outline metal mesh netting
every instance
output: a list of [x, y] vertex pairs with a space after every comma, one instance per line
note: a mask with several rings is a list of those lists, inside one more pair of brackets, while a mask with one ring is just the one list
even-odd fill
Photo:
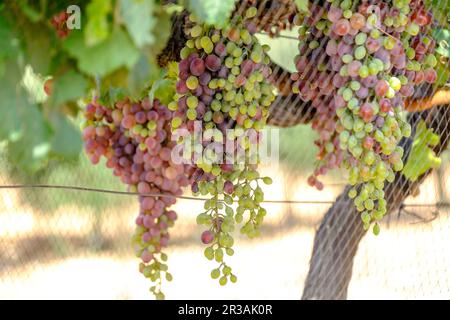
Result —
[[[315, 134], [306, 124], [280, 130], [280, 164], [263, 166], [262, 173], [274, 178], [274, 184], [265, 189], [267, 200], [294, 201], [298, 203], [266, 203], [268, 214], [261, 237], [251, 241], [237, 235], [236, 254], [229, 260], [239, 278], [238, 283], [224, 288], [211, 281], [209, 276], [211, 264], [204, 260], [195, 218], [204, 204], [200, 201], [179, 199], [175, 207], [180, 217], [171, 233], [171, 244], [168, 251], [174, 282], [166, 286], [167, 298], [298, 299], [305, 288], [315, 288], [308, 298], [345, 297], [351, 299], [378, 298], [431, 298], [450, 299], [450, 253], [447, 247], [450, 239], [449, 191], [447, 178], [450, 169], [447, 154], [442, 154], [442, 166], [413, 184], [400, 176], [386, 188], [391, 212], [383, 219], [381, 236], [365, 235], [351, 200], [345, 197], [346, 180], [343, 172], [333, 172], [325, 178], [325, 189], [320, 192], [307, 185], [306, 178], [314, 168], [315, 150], [313, 142]], [[1, 152], [0, 167], [0, 298], [150, 298], [148, 283], [137, 271], [137, 260], [133, 255], [129, 242], [138, 208], [136, 196], [129, 195], [78, 190], [48, 188], [43, 186], [69, 186], [124, 191], [125, 187], [103, 165], [93, 167], [83, 154], [75, 163], [59, 162], [51, 163], [46, 171], [31, 177], [23, 173], [7, 160], [7, 152]], [[268, 39], [268, 29], [260, 35], [261, 41], [271, 44], [278, 82], [288, 81], [290, 71], [294, 71], [293, 58], [297, 52], [296, 30], [281, 32], [279, 39]], [[309, 122], [314, 110], [293, 94], [279, 96], [271, 108], [272, 125], [284, 126]], [[414, 114], [408, 118], [413, 130], [422, 119], [441, 136], [435, 151], [439, 154], [446, 149], [450, 132], [450, 113], [444, 105], [428, 111]], [[270, 21], [275, 21], [287, 11], [276, 7], [268, 8], [261, 4], [259, 13], [273, 12]], [[402, 141], [406, 155], [411, 148], [412, 139]], [[419, 94], [430, 94], [436, 89], [429, 86], [420, 90]], [[5, 188], [13, 185], [35, 185], [33, 188]], [[326, 242], [319, 242], [319, 235], [325, 235]], [[351, 281], [345, 274], [344, 270], [350, 270]]]

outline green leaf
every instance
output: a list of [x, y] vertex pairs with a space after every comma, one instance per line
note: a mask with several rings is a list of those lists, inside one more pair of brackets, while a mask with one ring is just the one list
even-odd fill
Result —
[[172, 61], [168, 63], [166, 68], [167, 70], [167, 76], [168, 78], [176, 81], [178, 77], [178, 63], [174, 61]]
[[440, 87], [446, 85], [450, 78], [450, 68], [449, 68], [447, 63], [446, 62], [442, 63], [439, 59], [436, 67], [435, 68], [436, 71], [438, 76], [436, 81], [434, 85], [437, 87]]
[[150, 85], [152, 81], [155, 81], [158, 74], [158, 71], [155, 64], [149, 62], [146, 56], [142, 55], [138, 61], [131, 70], [128, 77], [128, 86], [130, 94], [133, 98], [139, 99], [142, 94], [144, 89]]
[[436, 49], [436, 52], [448, 58], [450, 57], [450, 30], [441, 28], [438, 28], [433, 30], [433, 37], [438, 45]]
[[431, 7], [434, 18], [440, 25], [446, 26], [450, 20], [450, 1], [448, 0], [428, 0], [425, 2], [426, 8], [430, 8]]
[[82, 147], [82, 143], [80, 131], [68, 120], [66, 116], [58, 112], [59, 113], [53, 113], [50, 121], [52, 125], [54, 133], [52, 138], [50, 142], [51, 144], [51, 151], [52, 155], [60, 156], [64, 158], [64, 160], [71, 159], [76, 159], [79, 155], [81, 151]]
[[28, 22], [23, 26], [21, 26], [20, 35], [25, 45], [25, 61], [33, 67], [34, 72], [45, 75], [49, 73], [50, 64], [55, 52], [51, 39], [53, 39], [50, 35], [47, 28], [42, 24], [32, 24]]
[[64, 48], [74, 57], [78, 60], [78, 66], [80, 70], [91, 76], [104, 76], [124, 66], [131, 68], [137, 61], [139, 57], [139, 52], [132, 42], [127, 36], [125, 32], [117, 27], [106, 40], [96, 46], [88, 47], [85, 45], [82, 32], [74, 30], [64, 43]]
[[425, 121], [422, 120], [417, 127], [416, 133], [410, 154], [402, 172], [405, 177], [412, 181], [416, 181], [419, 177], [431, 168], [437, 168], [441, 165], [441, 160], [431, 148], [437, 146], [439, 143], [440, 139], [439, 135], [435, 134], [432, 129], [427, 129]]
[[100, 96], [99, 99], [99, 103], [106, 106], [111, 106], [116, 102], [123, 99], [128, 96], [128, 92], [125, 90], [126, 89], [113, 87], [111, 86], [106, 90], [102, 91]]
[[19, 50], [18, 41], [14, 39], [11, 28], [4, 17], [0, 14], [0, 60], [17, 55]]
[[155, 15], [157, 21], [158, 31], [154, 35], [155, 39], [155, 43], [149, 48], [148, 52], [151, 57], [155, 57], [159, 53], [166, 47], [168, 40], [171, 34], [171, 27], [172, 23], [170, 17], [170, 15], [160, 9]]
[[69, 101], [78, 99], [84, 96], [85, 93], [88, 86], [87, 80], [80, 74], [73, 70], [71, 70], [59, 77], [54, 79], [54, 86], [52, 96], [52, 103], [54, 106], [58, 106], [63, 103]]
[[309, 0], [295, 0], [295, 5], [296, 3], [297, 8], [300, 12], [304, 12], [309, 13]]
[[155, 40], [153, 33], [156, 23], [153, 15], [154, 5], [153, 0], [121, 0], [120, 3], [122, 17], [125, 25], [128, 31], [137, 47], [141, 48], [147, 45], [152, 45]]
[[22, 169], [32, 172], [40, 169], [47, 159], [48, 150], [50, 150], [49, 139], [51, 135], [51, 130], [41, 111], [37, 105], [31, 103], [25, 88], [21, 85], [21, 81], [23, 73], [15, 61], [10, 60], [6, 65], [5, 71], [5, 75], [0, 81], [2, 84], [0, 87], [0, 111], [2, 122], [0, 129], [0, 140], [8, 140], [9, 155], [13, 163]]
[[227, 23], [235, 5], [235, 0], [187, 0], [187, 8], [199, 18], [201, 22], [202, 22], [219, 27], [224, 27]]
[[0, 113], [1, 117], [0, 134], [0, 141], [6, 139], [13, 140], [21, 134], [20, 126], [20, 119], [18, 111], [19, 106], [28, 105], [27, 97], [25, 91], [20, 86], [20, 70], [14, 62], [9, 61], [4, 66], [5, 70], [3, 78], [0, 78]]
[[41, 169], [47, 160], [51, 146], [49, 141], [52, 133], [51, 128], [45, 120], [42, 113], [36, 105], [29, 105], [27, 106], [22, 106], [20, 112], [20, 124], [22, 133], [19, 139], [15, 141], [11, 141], [8, 145], [10, 155], [14, 163], [21, 168], [28, 171], [33, 172]]
[[108, 16], [112, 10], [111, 0], [93, 0], [87, 5], [86, 10], [87, 17], [86, 32], [84, 33], [87, 46], [92, 46], [98, 44], [107, 38], [109, 34], [109, 29]]
[[20, 8], [24, 14], [30, 21], [34, 23], [40, 21], [42, 18], [43, 17], [41, 13], [39, 12], [34, 8], [28, 4], [26, 0], [19, 0], [18, 3], [18, 4]]
[[42, 103], [47, 99], [47, 95], [44, 90], [44, 85], [45, 79], [40, 75], [35, 73], [31, 66], [27, 65], [25, 69], [24, 75], [21, 83], [27, 91], [29, 95], [30, 100], [34, 103]]
[[149, 93], [149, 98], [152, 102], [154, 98], [158, 99], [162, 104], [167, 105], [173, 100], [173, 97], [175, 93], [175, 84], [173, 81], [166, 79], [159, 79], [153, 84], [151, 89]]

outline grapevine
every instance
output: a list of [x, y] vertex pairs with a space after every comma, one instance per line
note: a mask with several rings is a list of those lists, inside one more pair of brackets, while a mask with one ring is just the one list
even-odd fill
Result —
[[[169, 229], [174, 226], [178, 215], [171, 207], [187, 185], [205, 206], [195, 219], [202, 229], [199, 237], [204, 246], [204, 257], [218, 264], [209, 274], [222, 285], [238, 280], [227, 259], [234, 254], [235, 229], [250, 238], [257, 237], [267, 212], [262, 205], [265, 200], [262, 185], [272, 183], [271, 177], [262, 177], [258, 168], [262, 161], [260, 153], [266, 125], [286, 126], [309, 123], [318, 134], [315, 144], [318, 148], [316, 167], [306, 182], [321, 191], [324, 187], [321, 177], [333, 169], [342, 168], [348, 173], [349, 193], [367, 231], [371, 226], [375, 235], [380, 232], [379, 221], [396, 203], [387, 203], [400, 178], [410, 180], [397, 201], [412, 193], [407, 188], [416, 188], [426, 175], [440, 164], [439, 155], [448, 142], [447, 122], [430, 123], [429, 116], [445, 115], [444, 111], [431, 115], [435, 111], [406, 116], [406, 112], [421, 112], [450, 102], [448, 59], [450, 55], [449, 6], [430, 0], [267, 0], [217, 1], [217, 8], [208, 1], [101, 1], [71, 1], [83, 14], [79, 28], [71, 28], [75, 17], [65, 1], [7, 1], [0, 5], [0, 25], [1, 37], [0, 67], [2, 111], [6, 119], [0, 131], [0, 141], [17, 165], [31, 174], [47, 168], [50, 160], [77, 158], [82, 147], [93, 164], [103, 163], [138, 197], [139, 209], [131, 242], [139, 262], [139, 271], [152, 282], [151, 293], [163, 300], [162, 283], [171, 280], [165, 250], [169, 242]], [[269, 59], [269, 46], [259, 43], [256, 34], [262, 33], [275, 38], [298, 28], [299, 49], [295, 61], [296, 72], [290, 74]], [[92, 101], [84, 107], [82, 133], [72, 127], [70, 117], [78, 115], [80, 101]], [[271, 122], [277, 113], [283, 120]], [[412, 131], [416, 134], [414, 139], [406, 139]], [[96, 98], [86, 99], [94, 91]], [[426, 119], [417, 123], [413, 117]]]
[[[379, 226], [376, 222], [382, 219], [387, 210], [383, 192], [385, 181], [392, 182], [396, 172], [403, 170], [403, 150], [398, 144], [403, 137], [409, 137], [412, 129], [402, 116], [406, 98], [413, 96], [414, 87], [425, 82], [431, 84], [437, 80], [436, 66], [437, 60], [434, 54], [435, 42], [430, 35], [430, 27], [433, 22], [432, 14], [426, 11], [422, 2], [414, 0], [383, 1], [379, 2], [345, 0], [332, 2], [320, 7], [312, 4], [310, 16], [297, 16], [296, 21], [299, 25], [300, 53], [296, 60], [297, 73], [293, 74], [294, 85], [293, 90], [305, 101], [311, 101], [318, 111], [312, 125], [321, 134], [316, 142], [319, 147], [318, 168], [307, 181], [319, 189], [324, 187], [317, 177], [342, 164], [349, 170], [349, 181], [354, 187], [349, 193], [361, 215], [366, 230], [374, 221], [373, 232], [379, 234]], [[316, 61], [314, 66], [308, 61]]]

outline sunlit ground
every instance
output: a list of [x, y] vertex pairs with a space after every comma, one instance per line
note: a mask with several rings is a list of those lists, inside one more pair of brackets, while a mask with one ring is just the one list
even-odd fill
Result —
[[[44, 214], [30, 206], [18, 202], [18, 194], [11, 190], [1, 190], [0, 195], [0, 299], [33, 298], [56, 299], [153, 299], [147, 288], [151, 285], [137, 270], [138, 262], [127, 247], [138, 203], [132, 198], [123, 198], [127, 205], [116, 210], [101, 212], [101, 220], [95, 219], [98, 215], [76, 206], [66, 206], [51, 214]], [[203, 247], [198, 239], [201, 230], [193, 222], [203, 203], [192, 201], [179, 201], [176, 206], [180, 218], [172, 232], [172, 244], [168, 251], [170, 268], [175, 280], [164, 285], [166, 297], [172, 299], [299, 299], [308, 270], [314, 231], [329, 205], [266, 205], [269, 214], [263, 236], [255, 241], [236, 236], [235, 255], [227, 260], [239, 278], [238, 283], [221, 287], [208, 275], [215, 264], [203, 258]], [[378, 237], [368, 234], [363, 240], [359, 248], [348, 293], [349, 299], [398, 299], [405, 298], [450, 299], [450, 219], [448, 211], [441, 211], [434, 220], [426, 223], [412, 223], [419, 219], [411, 216], [397, 221], [397, 215], [393, 214], [388, 225], [386, 220]], [[320, 193], [306, 186], [304, 177], [293, 179], [279, 171], [267, 172], [276, 182], [265, 190], [267, 199], [334, 200], [342, 187], [330, 186]], [[419, 197], [408, 199], [408, 203], [431, 203], [437, 201], [436, 176], [423, 183]], [[434, 216], [429, 208], [410, 208], [414, 212], [428, 219]]]

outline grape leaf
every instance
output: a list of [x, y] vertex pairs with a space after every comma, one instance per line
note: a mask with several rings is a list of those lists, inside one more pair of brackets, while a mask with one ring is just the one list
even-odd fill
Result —
[[23, 105], [19, 107], [21, 134], [19, 138], [15, 141], [11, 141], [8, 145], [9, 153], [14, 163], [23, 169], [32, 172], [36, 171], [42, 168], [48, 158], [48, 154], [50, 150], [50, 140], [52, 133], [50, 126], [44, 118], [42, 113], [36, 105], [31, 104], [29, 105]]
[[53, 106], [57, 106], [65, 102], [78, 99], [83, 96], [86, 91], [88, 84], [85, 78], [80, 74], [73, 70], [71, 70], [59, 77], [54, 79], [54, 85], [53, 92], [51, 97]]
[[112, 9], [111, 0], [93, 0], [87, 5], [86, 10], [87, 18], [85, 37], [86, 45], [91, 46], [98, 44], [107, 38], [109, 34], [109, 29], [108, 16]]
[[173, 97], [175, 93], [175, 82], [168, 79], [163, 78], [158, 80], [153, 84], [151, 89], [149, 93], [149, 100], [152, 101], [157, 98], [162, 104], [167, 105], [173, 100]]
[[187, 4], [187, 8], [199, 18], [201, 22], [205, 22], [205, 23], [219, 27], [224, 27], [228, 21], [229, 18], [234, 8], [235, 4], [235, 0], [188, 0]]
[[12, 140], [20, 134], [20, 121], [18, 111], [18, 106], [25, 105], [27, 104], [26, 94], [20, 86], [16, 91], [17, 85], [20, 81], [20, 71], [16, 64], [9, 60], [5, 65], [4, 77], [0, 78], [1, 85], [0, 86], [0, 111], [2, 122], [0, 126], [0, 141], [6, 139]]
[[54, 133], [52, 138], [50, 142], [51, 144], [51, 151], [52, 155], [59, 156], [64, 158], [64, 160], [77, 158], [82, 148], [82, 144], [80, 132], [63, 114], [54, 112], [51, 115], [50, 123], [51, 122]]
[[42, 20], [43, 16], [43, 15], [34, 8], [28, 4], [26, 0], [20, 0], [18, 1], [17, 1], [20, 8], [24, 14], [30, 21], [34, 23], [39, 21]]
[[445, 57], [450, 58], [450, 30], [441, 28], [438, 28], [433, 30], [433, 37], [438, 45], [436, 49], [436, 52]]
[[107, 106], [111, 106], [116, 102], [124, 99], [127, 97], [128, 93], [125, 89], [110, 86], [108, 89], [102, 91], [98, 101], [99, 101], [100, 104]]
[[13, 36], [12, 31], [10, 26], [2, 15], [0, 15], [0, 61], [3, 57], [3, 59], [17, 55], [17, 54], [19, 50], [17, 41], [15, 41]]
[[46, 29], [42, 23], [36, 24], [32, 24], [27, 21], [25, 25], [19, 32], [24, 41], [25, 47], [25, 51], [27, 64], [31, 65], [34, 71], [43, 75], [48, 74], [51, 61], [56, 50], [52, 50], [53, 45], [52, 38], [49, 34], [47, 27]]
[[167, 76], [168, 78], [176, 81], [178, 77], [178, 63], [174, 61], [172, 61], [167, 64]]
[[135, 64], [139, 57], [139, 51], [127, 36], [126, 33], [119, 28], [116, 28], [105, 41], [97, 45], [90, 47], [85, 46], [82, 32], [78, 30], [74, 30], [64, 43], [64, 47], [68, 53], [77, 59], [79, 69], [89, 75], [94, 76], [104, 76], [124, 66], [130, 68]]
[[128, 88], [132, 97], [138, 99], [139, 99], [142, 94], [143, 90], [151, 84], [151, 82], [155, 81], [158, 74], [158, 71], [154, 63], [149, 63], [149, 62], [146, 56], [142, 55], [138, 61], [135, 65], [130, 71], [128, 78]]
[[412, 181], [416, 181], [420, 176], [430, 169], [439, 167], [441, 163], [441, 160], [431, 148], [436, 146], [439, 143], [440, 139], [439, 135], [435, 134], [432, 129], [428, 129], [426, 126], [425, 121], [422, 120], [418, 125], [411, 152], [402, 172], [405, 177]]
[[172, 23], [169, 14], [161, 10], [155, 13], [155, 19], [157, 19], [158, 32], [154, 34], [155, 39], [155, 43], [147, 50], [151, 57], [155, 57], [159, 53], [166, 47], [168, 40], [171, 34], [171, 29]]
[[429, 8], [431, 7], [435, 20], [436, 21], [440, 24], [444, 26], [448, 25], [448, 21], [450, 21], [450, 1], [448, 0], [427, 0], [426, 3], [426, 7]]
[[42, 103], [47, 99], [47, 95], [44, 90], [44, 85], [45, 79], [40, 75], [35, 73], [31, 66], [27, 65], [25, 68], [24, 76], [23, 77], [21, 83], [28, 93], [31, 101], [34, 103]]
[[295, 0], [295, 5], [296, 3], [297, 8], [300, 12], [304, 12], [309, 13], [309, 0]]
[[435, 69], [438, 75], [437, 79], [434, 85], [438, 87], [446, 85], [450, 78], [450, 69], [448, 66], [448, 65], [447, 61], [442, 62], [439, 60], [438, 59], [438, 63]]
[[[48, 114], [53, 120], [54, 131], [50, 124], [37, 104], [33, 103], [33, 99], [28, 98], [30, 94], [26, 88], [25, 83], [30, 81], [38, 75], [30, 76], [31, 68], [27, 67], [28, 71], [23, 72], [15, 61], [10, 60], [6, 65], [6, 73], [4, 78], [0, 80], [2, 84], [0, 87], [0, 113], [2, 116], [2, 124], [0, 127], [0, 140], [8, 140], [8, 155], [13, 163], [21, 169], [32, 173], [42, 168], [47, 163], [49, 156], [54, 155], [65, 157], [74, 157], [78, 155], [81, 149], [81, 140], [79, 130], [73, 127], [63, 115], [58, 113], [52, 112]], [[26, 75], [31, 78], [25, 82]]]
[[153, 0], [121, 0], [120, 3], [122, 18], [127, 29], [137, 47], [141, 48], [147, 45], [151, 45], [155, 42], [155, 38], [152, 34], [156, 24], [153, 14], [154, 4]]

